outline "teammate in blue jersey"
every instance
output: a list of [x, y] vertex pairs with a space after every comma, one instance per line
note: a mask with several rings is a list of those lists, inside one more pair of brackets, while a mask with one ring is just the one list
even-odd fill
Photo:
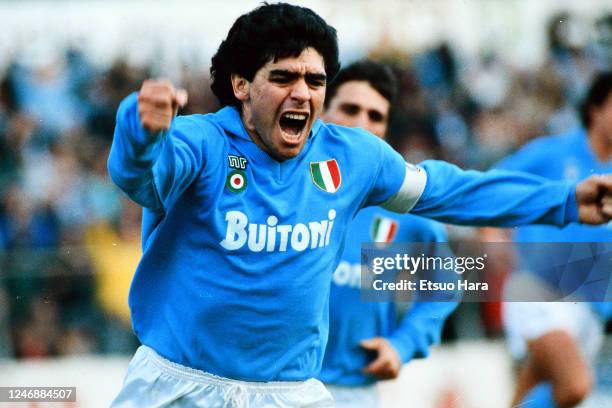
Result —
[[612, 214], [612, 177], [593, 178], [578, 185], [564, 182], [545, 182], [539, 177], [500, 171], [485, 173], [466, 171], [440, 161], [423, 162], [419, 168], [408, 164], [386, 143], [364, 131], [324, 124], [319, 120], [328, 78], [333, 78], [339, 69], [336, 31], [311, 10], [288, 4], [263, 5], [237, 19], [211, 61], [212, 89], [224, 108], [211, 115], [173, 116], [187, 96], [166, 81], [145, 80], [138, 94], [129, 95], [120, 105], [108, 165], [112, 180], [143, 208], [143, 255], [132, 282], [129, 300], [134, 331], [143, 345], [133, 358], [121, 391], [113, 403], [114, 407], [174, 405], [224, 406], [331, 406], [332, 400], [322, 384], [313, 378], [320, 370], [328, 332], [328, 305], [331, 276], [339, 262], [348, 224], [360, 208], [378, 205], [397, 212], [413, 212], [444, 221], [466, 224], [507, 226], [532, 223], [607, 222]]
[[[575, 407], [589, 394], [592, 385], [591, 365], [602, 342], [603, 327], [612, 310], [612, 304], [608, 302], [591, 304], [582, 302], [548, 303], [509, 302], [504, 304], [505, 323], [512, 355], [519, 361], [519, 374], [513, 406], [536, 407]], [[612, 72], [598, 74], [594, 80], [581, 109], [583, 127], [560, 135], [538, 138], [499, 164], [503, 168], [524, 171], [551, 179], [575, 181], [584, 179], [594, 174], [604, 174], [612, 172]], [[562, 228], [543, 226], [522, 227], [515, 233], [516, 242], [612, 242], [612, 225], [598, 227], [573, 225]], [[531, 257], [520, 271], [511, 276], [511, 286], [526, 280], [531, 288], [545, 283], [547, 277], [538, 275], [549, 271], [532, 265], [539, 260]], [[566, 268], [565, 273], [573, 273]], [[574, 271], [577, 276], [580, 271]]]
[[[333, 395], [338, 408], [377, 407], [379, 398], [375, 381], [396, 378], [399, 374], [401, 365], [414, 358], [427, 357], [429, 346], [440, 341], [444, 320], [456, 308], [457, 302], [415, 302], [398, 326], [395, 303], [389, 302], [365, 302], [361, 300], [360, 285], [361, 269], [360, 244], [367, 242], [447, 242], [445, 227], [439, 223], [409, 214], [402, 215], [390, 212], [378, 207], [371, 207], [359, 211], [347, 230], [347, 239], [340, 263], [333, 276], [330, 294], [330, 323], [329, 336], [321, 373], [318, 377]], [[390, 112], [397, 91], [397, 81], [391, 69], [383, 64], [366, 60], [356, 62], [341, 70], [335, 79], [327, 88], [324, 111], [322, 117], [324, 121], [351, 127], [359, 127], [383, 139], [386, 135]]]

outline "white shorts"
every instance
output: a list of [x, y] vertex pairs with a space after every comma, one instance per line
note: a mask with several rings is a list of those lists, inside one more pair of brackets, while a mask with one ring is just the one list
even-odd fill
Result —
[[341, 386], [326, 384], [328, 390], [335, 400], [336, 408], [378, 408], [380, 403], [379, 392], [376, 385], [360, 386], [353, 387], [345, 386]]
[[303, 408], [334, 407], [333, 399], [322, 383], [315, 379], [299, 382], [247, 382], [223, 378], [174, 363], [161, 357], [152, 349], [146, 346], [140, 346], [129, 365], [127, 374], [120, 392], [111, 405], [114, 408], [151, 408], [174, 407], [239, 408], [255, 408], [298, 407]]
[[576, 341], [581, 351], [588, 361], [593, 361], [602, 344], [604, 328], [602, 323], [588, 303], [560, 302], [506, 302], [503, 307], [504, 323], [508, 344], [512, 357], [518, 360], [525, 358], [527, 353], [527, 342], [538, 338], [549, 332], [556, 330], [563, 330], [570, 334]]

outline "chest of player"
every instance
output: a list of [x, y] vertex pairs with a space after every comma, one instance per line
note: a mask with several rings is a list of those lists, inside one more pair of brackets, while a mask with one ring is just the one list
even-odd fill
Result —
[[587, 178], [595, 174], [605, 174], [612, 171], [612, 163], [603, 163], [593, 160], [589, 157], [573, 157], [571, 156], [559, 161], [556, 166], [559, 166], [556, 170], [556, 178], [573, 182], [576, 182]]
[[323, 151], [316, 152], [306, 149], [305, 154], [283, 162], [278, 162], [257, 150], [254, 144], [229, 144], [225, 157], [212, 175], [208, 174], [205, 181], [213, 190], [205, 197], [201, 197], [202, 202], [208, 202], [208, 211], [199, 214], [201, 221], [208, 225], [207, 229], [217, 237], [219, 245], [229, 251], [270, 252], [305, 251], [332, 246], [340, 241], [345, 226], [352, 217], [359, 203], [360, 192], [349, 171], [346, 160]]
[[595, 155], [591, 148], [585, 135], [581, 134], [571, 135], [556, 147], [557, 151], [551, 155], [556, 160], [549, 160], [542, 163], [542, 171], [544, 176], [548, 178], [576, 182], [587, 178], [595, 174], [605, 174], [612, 171], [612, 161], [608, 162], [601, 162]]

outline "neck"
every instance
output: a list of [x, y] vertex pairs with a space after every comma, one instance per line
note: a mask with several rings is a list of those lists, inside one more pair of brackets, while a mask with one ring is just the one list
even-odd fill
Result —
[[267, 152], [267, 150], [261, 138], [257, 132], [252, 120], [252, 116], [250, 110], [244, 104], [240, 112], [241, 119], [245, 128], [251, 139], [255, 144], [263, 150]]
[[596, 129], [592, 129], [588, 132], [590, 144], [593, 151], [597, 158], [602, 162], [606, 162], [612, 160], [612, 140], [605, 135], [601, 130]]
[[275, 160], [282, 162], [284, 158], [277, 157], [265, 144], [262, 138], [256, 128], [253, 122], [252, 117], [250, 110], [243, 105], [243, 109], [241, 111], [241, 118], [243, 125], [251, 139], [259, 148], [269, 156]]

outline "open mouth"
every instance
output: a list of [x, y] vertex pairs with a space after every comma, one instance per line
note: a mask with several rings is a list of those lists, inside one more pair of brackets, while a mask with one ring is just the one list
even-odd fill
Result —
[[282, 132], [288, 136], [290, 140], [297, 140], [300, 135], [306, 126], [309, 115], [305, 113], [285, 112], [281, 117], [279, 121], [280, 128]]

